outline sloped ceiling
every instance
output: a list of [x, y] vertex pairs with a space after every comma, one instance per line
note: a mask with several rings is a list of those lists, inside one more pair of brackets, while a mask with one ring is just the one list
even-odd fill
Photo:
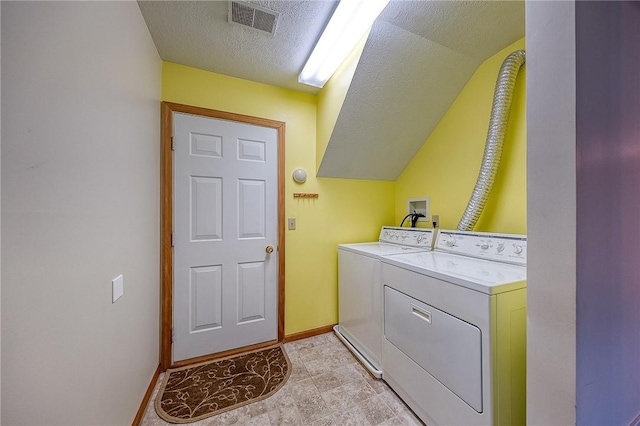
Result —
[[368, 38], [318, 171], [318, 176], [395, 181], [441, 119], [475, 70], [485, 59], [524, 36], [524, 2], [392, 1], [374, 25]]
[[[382, 180], [395, 180], [420, 148], [480, 63], [506, 46], [524, 36], [524, 1], [464, 1], [392, 0], [372, 28], [318, 171], [318, 176]], [[162, 60], [240, 78], [316, 94], [318, 89], [297, 83], [297, 77], [337, 4], [335, 0], [263, 0], [250, 2], [281, 13], [276, 33], [272, 36], [227, 23], [228, 1], [142, 1], [137, 2]]]

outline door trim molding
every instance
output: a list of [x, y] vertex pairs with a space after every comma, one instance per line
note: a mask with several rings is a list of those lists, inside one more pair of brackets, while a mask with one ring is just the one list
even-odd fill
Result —
[[238, 122], [276, 129], [278, 134], [278, 200], [277, 204], [278, 208], [277, 224], [278, 234], [278, 265], [277, 288], [278, 302], [277, 335], [278, 342], [283, 342], [284, 338], [285, 266], [285, 204], [284, 196], [285, 190], [285, 123], [268, 119], [192, 106], [162, 101], [161, 106], [161, 317], [160, 364], [163, 372], [172, 366], [171, 359], [171, 332], [173, 320], [172, 303], [172, 297], [173, 249], [171, 243], [173, 216], [172, 204], [173, 198], [173, 162], [172, 150], [173, 118], [172, 113], [177, 112]]

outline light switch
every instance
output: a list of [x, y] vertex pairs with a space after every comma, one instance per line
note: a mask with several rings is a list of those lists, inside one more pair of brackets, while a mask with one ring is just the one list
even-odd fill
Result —
[[112, 303], [114, 303], [123, 295], [124, 289], [123, 275], [121, 274], [113, 280], [112, 281]]
[[288, 229], [291, 230], [295, 230], [296, 228], [296, 218], [288, 218]]

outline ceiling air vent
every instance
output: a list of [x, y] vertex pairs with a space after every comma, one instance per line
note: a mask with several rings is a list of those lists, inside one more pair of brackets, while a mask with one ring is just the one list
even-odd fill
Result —
[[228, 16], [229, 22], [251, 28], [274, 36], [276, 29], [279, 15], [278, 13], [262, 7], [248, 3], [239, 1], [229, 1]]

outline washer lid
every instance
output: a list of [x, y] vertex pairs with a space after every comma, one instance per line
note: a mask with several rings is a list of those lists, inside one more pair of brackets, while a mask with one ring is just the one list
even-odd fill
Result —
[[382, 262], [445, 281], [488, 294], [494, 294], [526, 287], [526, 267], [447, 253], [433, 251], [432, 252], [409, 253], [380, 258]]
[[338, 246], [339, 250], [344, 250], [372, 257], [379, 258], [382, 256], [402, 254], [411, 253], [422, 252], [431, 248], [418, 248], [394, 244], [375, 242], [371, 242], [369, 243], [342, 244]]

